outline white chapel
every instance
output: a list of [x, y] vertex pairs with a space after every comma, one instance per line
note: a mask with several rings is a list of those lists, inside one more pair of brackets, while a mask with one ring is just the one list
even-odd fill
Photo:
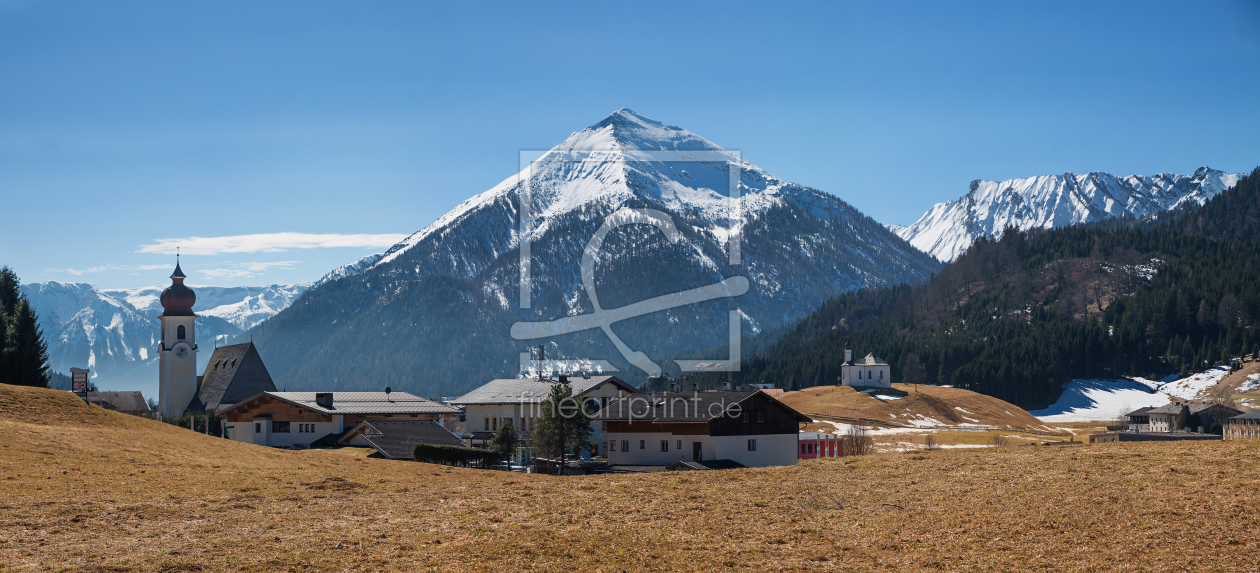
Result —
[[891, 382], [890, 367], [887, 363], [870, 353], [864, 358], [856, 362], [852, 361], [852, 351], [851, 344], [846, 341], [844, 362], [841, 367], [841, 385], [858, 387], [891, 388]]

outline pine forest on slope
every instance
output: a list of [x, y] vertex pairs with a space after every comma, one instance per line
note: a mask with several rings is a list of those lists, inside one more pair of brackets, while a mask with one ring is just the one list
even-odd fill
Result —
[[[1052, 230], [1006, 231], [999, 241], [983, 237], [938, 274], [918, 284], [864, 289], [835, 297], [742, 365], [743, 380], [787, 387], [795, 379], [802, 387], [836, 383], [845, 343], [851, 341], [855, 357], [873, 352], [891, 364], [893, 381], [902, 381], [906, 358], [913, 353], [926, 368], [926, 382], [952, 385], [997, 397], [1032, 411], [1054, 403], [1065, 380], [1132, 375], [1158, 378], [1168, 374], [1202, 370], [1217, 362], [1256, 351], [1260, 341], [1253, 327], [1260, 311], [1260, 168], [1202, 206], [1143, 221], [1114, 221]], [[705, 373], [693, 380], [709, 388], [724, 377]]]
[[[378, 257], [370, 257], [339, 269], [285, 310], [251, 330], [278, 385], [291, 388], [376, 389], [387, 385], [428, 396], [452, 396], [497, 377], [518, 375], [520, 354], [536, 344], [548, 344], [548, 357], [608, 359], [628, 382], [643, 382], [645, 373], [631, 367], [599, 329], [565, 334], [542, 340], [513, 340], [508, 330], [517, 321], [543, 321], [593, 312], [579, 275], [583, 248], [609, 215], [625, 207], [664, 211], [682, 236], [672, 245], [657, 228], [636, 223], [609, 232], [595, 266], [595, 286], [603, 308], [615, 308], [743, 275], [752, 286], [747, 294], [674, 308], [617, 322], [612, 328], [631, 349], [645, 353], [669, 372], [672, 358], [719, 358], [702, 353], [726, 340], [729, 310], [740, 311], [744, 336], [796, 320], [835, 295], [864, 287], [918, 282], [941, 265], [836, 197], [782, 180], [696, 135], [622, 109], [571, 136], [527, 170], [470, 199]], [[519, 308], [519, 250], [523, 238], [531, 244], [531, 309]], [[738, 166], [740, 223], [731, 223], [730, 165]], [[728, 241], [734, 231], [743, 235], [740, 265], [728, 265]], [[530, 192], [528, 236], [520, 234], [519, 206], [527, 182]], [[661, 152], [683, 152], [683, 161], [661, 160]]]

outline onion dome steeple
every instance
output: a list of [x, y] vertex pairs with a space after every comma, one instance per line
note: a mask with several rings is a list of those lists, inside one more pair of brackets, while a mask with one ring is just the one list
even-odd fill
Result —
[[177, 254], [177, 265], [171, 277], [172, 285], [163, 291], [159, 301], [164, 309], [162, 316], [196, 316], [191, 309], [196, 301], [196, 296], [193, 290], [182, 283], [186, 277], [180, 267]]

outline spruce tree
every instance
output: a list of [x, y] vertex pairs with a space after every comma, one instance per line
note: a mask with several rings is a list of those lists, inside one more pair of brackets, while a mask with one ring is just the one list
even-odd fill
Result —
[[1189, 427], [1190, 421], [1190, 410], [1188, 406], [1183, 404], [1178, 416], [1177, 424], [1176, 424], [1179, 429], [1184, 429]]
[[38, 324], [38, 317], [27, 299], [20, 294], [18, 277], [8, 266], [0, 268], [0, 383], [48, 388], [49, 384], [47, 345]]

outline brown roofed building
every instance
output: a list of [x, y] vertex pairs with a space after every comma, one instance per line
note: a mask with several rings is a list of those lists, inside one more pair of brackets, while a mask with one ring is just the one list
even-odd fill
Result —
[[228, 420], [230, 439], [272, 447], [309, 447], [312, 442], [334, 442], [327, 437], [341, 435], [364, 421], [389, 420], [438, 420], [448, 423], [460, 413], [458, 409], [402, 392], [263, 392], [220, 410]]
[[751, 467], [797, 464], [798, 431], [801, 423], [808, 423], [810, 419], [762, 392], [745, 391], [675, 392], [649, 395], [633, 394], [620, 399], [597, 412], [591, 419], [603, 422], [607, 431], [608, 461], [610, 467], [635, 466], [667, 466], [682, 461], [705, 462], [725, 460]]
[[104, 408], [127, 414], [141, 416], [147, 414], [151, 411], [142, 393], [138, 391], [99, 392], [86, 392], [85, 400], [90, 403], [99, 405]]
[[373, 420], [361, 422], [336, 442], [343, 445], [356, 445], [373, 447], [385, 458], [399, 460], [413, 460], [413, 449], [416, 444], [424, 444], [442, 446], [464, 447], [465, 443], [437, 421], [429, 420]]

